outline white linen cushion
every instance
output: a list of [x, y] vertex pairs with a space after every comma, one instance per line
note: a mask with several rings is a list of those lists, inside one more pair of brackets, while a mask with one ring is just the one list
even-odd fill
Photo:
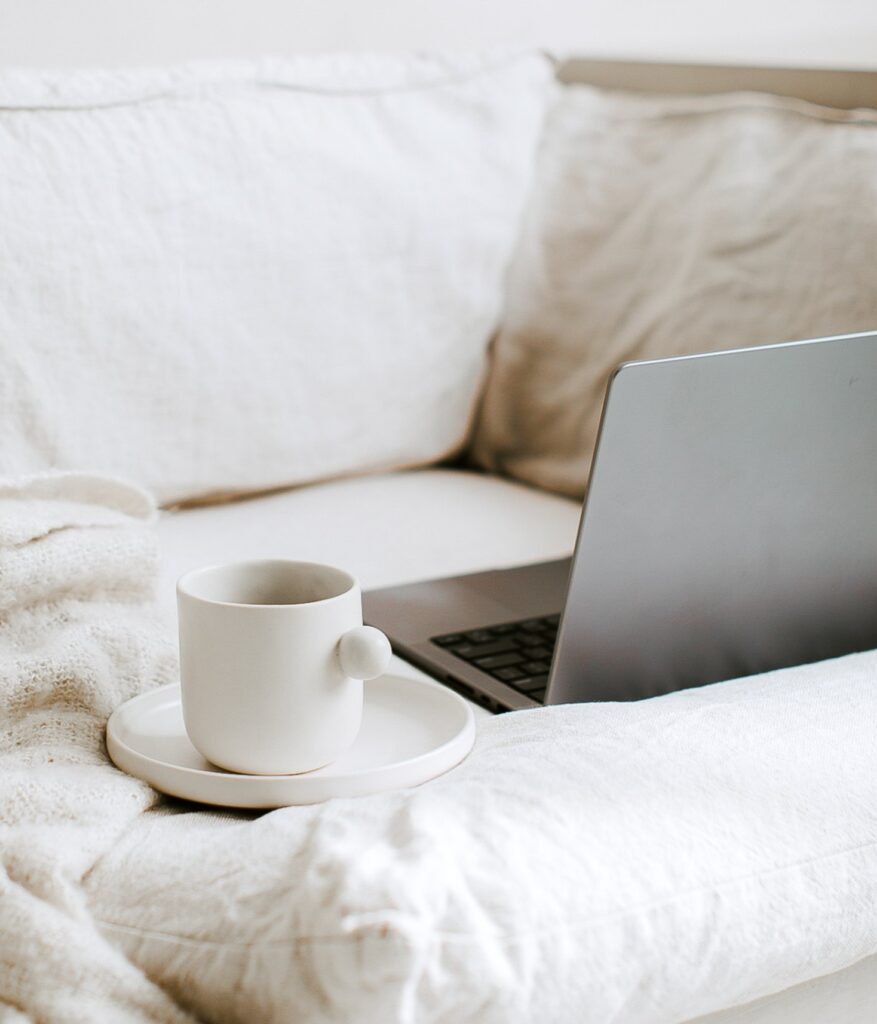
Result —
[[877, 652], [626, 704], [574, 705], [507, 714], [481, 722], [475, 751], [456, 770], [417, 789], [256, 815], [200, 812], [174, 802], [135, 821], [83, 879], [89, 907], [100, 928], [146, 975], [204, 1020], [253, 1021], [522, 1024], [670, 1024], [767, 995], [877, 953], [877, 743]]
[[483, 374], [485, 351], [501, 310], [504, 276], [523, 208], [546, 103], [554, 88], [551, 63], [538, 53], [434, 57], [334, 56], [129, 71], [10, 72], [0, 77], [0, 390], [0, 473], [80, 467], [124, 475], [151, 488], [163, 504], [219, 492], [255, 490], [369, 469], [435, 462], [463, 444]]
[[158, 522], [160, 553], [159, 599], [166, 608], [174, 609], [176, 579], [191, 568], [224, 561], [272, 557], [300, 558], [338, 565], [354, 573], [365, 589], [562, 557], [573, 552], [580, 510], [579, 503], [493, 476], [449, 469], [429, 469], [400, 473], [372, 475], [312, 485], [269, 496], [220, 505], [162, 512]]
[[619, 362], [875, 329], [877, 318], [877, 112], [832, 110], [797, 101], [755, 94], [647, 97], [569, 86], [549, 115], [521, 240], [510, 274], [508, 311], [498, 342], [475, 442], [477, 462], [541, 486], [580, 496], [585, 488], [608, 377]]

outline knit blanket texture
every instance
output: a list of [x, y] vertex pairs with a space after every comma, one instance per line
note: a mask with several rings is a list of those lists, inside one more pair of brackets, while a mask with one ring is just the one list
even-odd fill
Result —
[[113, 709], [134, 695], [176, 679], [176, 647], [171, 623], [161, 619], [151, 593], [158, 559], [151, 497], [119, 480], [69, 473], [0, 481], [0, 1024], [181, 1024], [184, 1020], [236, 1024], [674, 1024], [743, 1004], [855, 965], [864, 1013], [877, 984], [877, 651], [635, 702], [561, 706], [482, 719], [474, 751], [459, 767], [419, 788], [260, 813], [222, 811], [163, 797], [108, 762], [104, 726]]

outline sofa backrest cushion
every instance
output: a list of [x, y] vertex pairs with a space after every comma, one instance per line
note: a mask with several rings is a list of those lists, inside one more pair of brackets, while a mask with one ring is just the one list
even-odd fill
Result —
[[6, 72], [0, 85], [0, 472], [28, 472], [51, 468], [88, 469], [127, 476], [153, 489], [161, 503], [291, 484], [353, 472], [434, 462], [463, 444], [482, 381], [486, 349], [501, 312], [505, 272], [520, 224], [545, 110], [554, 88], [552, 64], [538, 53], [440, 57], [336, 56], [128, 71]]
[[530, 203], [509, 280], [509, 307], [499, 340], [473, 448], [480, 464], [559, 492], [581, 496], [587, 480], [606, 384], [619, 362], [877, 329], [877, 112], [841, 111], [759, 94], [648, 97], [569, 86], [548, 116]]

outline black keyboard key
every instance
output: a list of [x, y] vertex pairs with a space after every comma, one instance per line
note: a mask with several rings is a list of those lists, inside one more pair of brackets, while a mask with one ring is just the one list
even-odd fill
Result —
[[492, 635], [488, 629], [479, 629], [470, 631], [465, 634], [465, 639], [472, 643], [484, 643], [488, 642], [492, 639]]
[[506, 653], [517, 650], [516, 644], [509, 638], [504, 639], [495, 639], [491, 642], [478, 644], [464, 643], [449, 649], [451, 653], [465, 660], [472, 661], [478, 658], [485, 657], [490, 655]]
[[526, 648], [535, 647], [540, 647], [544, 645], [545, 641], [543, 636], [536, 634], [528, 633], [526, 634], [518, 635], [516, 638], [521, 646]]
[[526, 673], [515, 667], [498, 668], [492, 672], [493, 676], [503, 682], [513, 682], [526, 676]]
[[553, 652], [551, 648], [547, 646], [531, 646], [526, 651], [528, 657], [541, 660], [550, 660], [552, 656]]
[[543, 696], [547, 686], [548, 678], [547, 674], [539, 674], [541, 675], [529, 676], [516, 681], [512, 684], [515, 688], [531, 697], [535, 693], [541, 693]]
[[525, 659], [524, 654], [514, 652], [477, 659], [475, 663], [479, 668], [488, 671], [503, 668], [522, 663]]
[[543, 621], [540, 619], [533, 619], [529, 620], [526, 620], [519, 623], [519, 628], [524, 631], [529, 632], [541, 632], [545, 627]]
[[463, 634], [456, 633], [432, 638], [432, 642], [440, 646], [445, 647], [451, 646], [462, 643], [464, 640]]
[[433, 638], [434, 642], [451, 653], [543, 704], [555, 644], [559, 615], [552, 615], [520, 622], [500, 623], [462, 633], [449, 634]]
[[526, 662], [522, 667], [527, 674], [534, 675], [538, 675], [549, 672], [550, 664], [544, 661], [532, 661], [530, 662]]

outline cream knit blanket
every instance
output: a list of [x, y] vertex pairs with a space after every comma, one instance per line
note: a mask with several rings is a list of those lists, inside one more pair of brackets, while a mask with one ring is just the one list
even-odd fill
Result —
[[155, 616], [150, 587], [156, 556], [150, 499], [127, 484], [67, 474], [0, 484], [0, 1022], [79, 1024], [202, 1021], [212, 1024], [597, 1024], [675, 1024], [857, 965], [862, 1013], [844, 1022], [871, 1022], [877, 972], [877, 651], [628, 704], [575, 705], [500, 716], [481, 723], [475, 750], [457, 769], [419, 788], [263, 814], [227, 813], [169, 800], [111, 767], [104, 750], [103, 727], [111, 710], [131, 695], [174, 678], [174, 644]]
[[90, 918], [82, 888], [83, 879], [129, 823], [159, 799], [151, 787], [120, 772], [107, 762], [103, 736], [105, 721], [114, 707], [138, 692], [172, 679], [176, 653], [153, 616], [151, 591], [156, 559], [152, 502], [146, 494], [126, 484], [93, 476], [65, 474], [0, 481], [0, 1021], [181, 1021], [189, 1019], [168, 996], [106, 941]]

